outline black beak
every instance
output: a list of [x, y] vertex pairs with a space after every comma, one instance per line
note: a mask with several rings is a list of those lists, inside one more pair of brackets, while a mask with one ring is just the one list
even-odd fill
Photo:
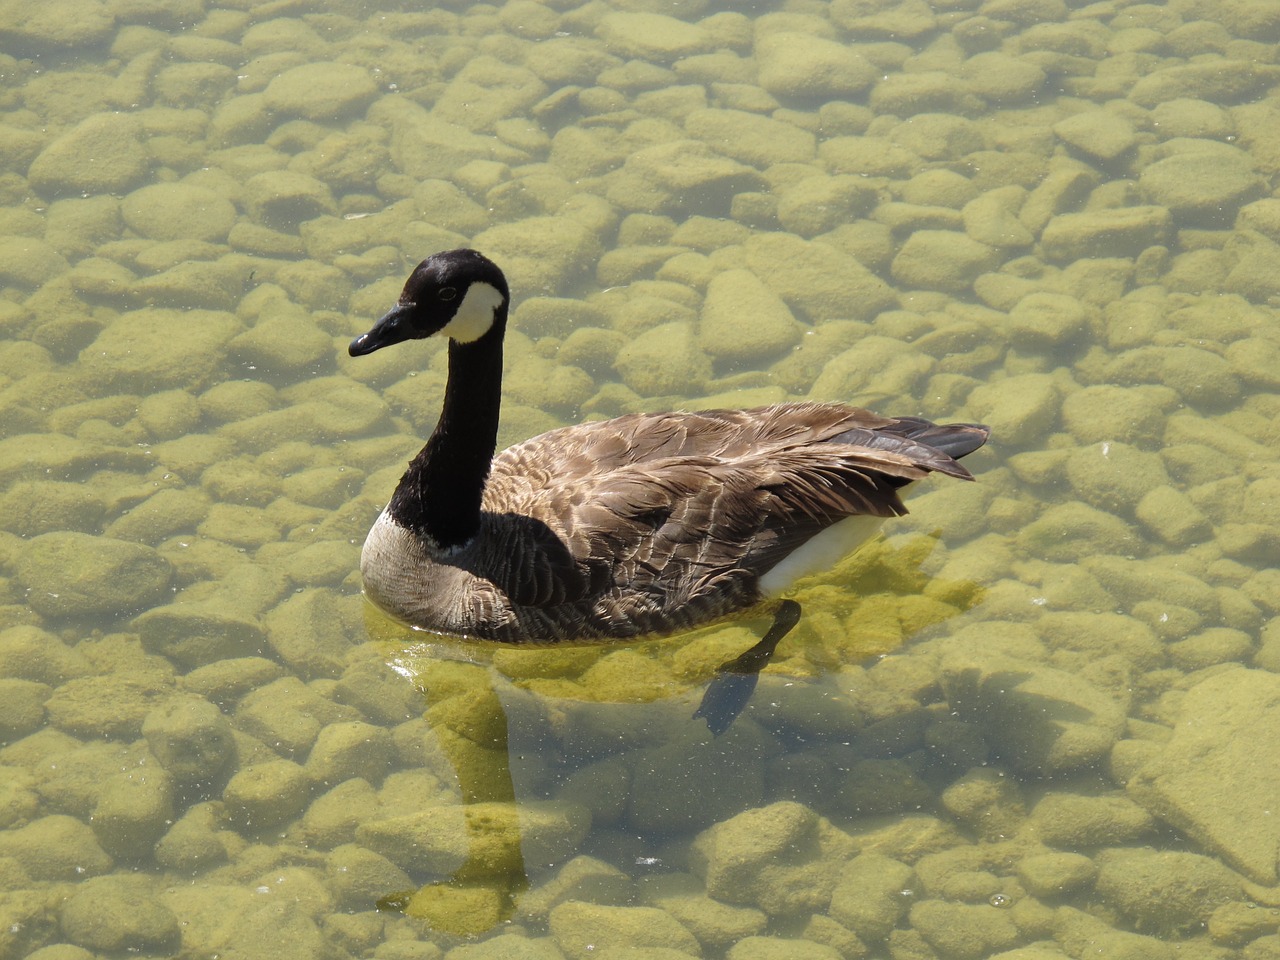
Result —
[[373, 325], [370, 330], [354, 339], [349, 345], [348, 351], [351, 356], [363, 356], [380, 349], [415, 337], [415, 333], [411, 320], [411, 314], [415, 307], [415, 304], [397, 304]]

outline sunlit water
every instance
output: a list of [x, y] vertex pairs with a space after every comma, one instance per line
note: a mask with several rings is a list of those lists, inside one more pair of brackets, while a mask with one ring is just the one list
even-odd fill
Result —
[[[852, 0], [724, 7], [705, 2], [535, 3], [373, 11], [362, 5], [66, 2], [0, 12], [0, 278], [0, 956], [368, 957], [862, 958], [1274, 956], [1280, 949], [1277, 876], [1280, 667], [1280, 201], [1272, 196], [1280, 160], [1280, 9], [1262, 0], [1156, 4], [1046, 0]], [[501, 444], [565, 423], [637, 410], [819, 399], [993, 427], [991, 444], [968, 459], [976, 484], [931, 478], [881, 540], [797, 588], [805, 612], [737, 724], [717, 739], [690, 716], [714, 667], [752, 644], [768, 619], [749, 619], [666, 640], [609, 648], [497, 650], [411, 634], [363, 604], [356, 570], [362, 537], [435, 420], [444, 383], [443, 344], [425, 341], [350, 360], [343, 347], [393, 302], [411, 265], [437, 248], [478, 246], [506, 268], [515, 291]]]

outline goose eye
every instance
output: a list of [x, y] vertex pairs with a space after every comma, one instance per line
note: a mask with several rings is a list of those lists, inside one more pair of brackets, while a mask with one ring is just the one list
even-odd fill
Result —
[[440, 288], [437, 294], [438, 298], [443, 301], [451, 301], [455, 299], [458, 292], [456, 288], [450, 287]]

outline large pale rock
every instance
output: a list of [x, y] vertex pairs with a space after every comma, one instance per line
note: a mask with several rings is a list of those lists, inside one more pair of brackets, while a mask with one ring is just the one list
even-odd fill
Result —
[[1280, 789], [1280, 741], [1264, 733], [1280, 726], [1280, 675], [1262, 670], [1232, 670], [1212, 675], [1190, 689], [1183, 699], [1178, 722], [1161, 755], [1138, 772], [1128, 785], [1130, 795], [1156, 815], [1257, 882], [1273, 886], [1278, 880], [1277, 864], [1280, 853], [1280, 819], [1272, 815], [1275, 798]]
[[173, 576], [172, 564], [151, 547], [73, 532], [56, 532], [38, 536], [25, 544], [17, 560], [18, 579], [28, 592], [28, 603], [42, 615], [56, 618], [122, 614], [155, 603], [168, 590]]
[[796, 344], [800, 338], [801, 329], [787, 305], [751, 272], [736, 268], [717, 275], [709, 284], [698, 326], [699, 341], [706, 352], [717, 359], [742, 362], [763, 361]]
[[29, 183], [39, 192], [54, 196], [80, 194], [116, 193], [125, 191], [139, 182], [150, 167], [151, 160], [142, 142], [143, 129], [140, 120], [132, 114], [97, 113], [87, 117], [75, 127], [52, 142], [34, 159], [28, 172]]

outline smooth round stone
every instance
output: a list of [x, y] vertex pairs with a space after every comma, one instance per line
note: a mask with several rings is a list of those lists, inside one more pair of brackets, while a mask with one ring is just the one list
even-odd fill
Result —
[[275, 760], [251, 765], [238, 772], [228, 781], [223, 797], [229, 814], [237, 823], [254, 833], [275, 828], [294, 819], [306, 809], [311, 789], [311, 781], [300, 765], [288, 760]]
[[145, 237], [158, 240], [197, 239], [213, 242], [224, 241], [237, 217], [235, 206], [227, 199], [206, 188], [180, 183], [163, 183], [146, 186], [126, 196], [121, 205], [121, 214], [128, 227]]
[[619, 351], [615, 365], [625, 384], [642, 396], [685, 395], [696, 392], [711, 375], [711, 365], [707, 356], [698, 346], [696, 333], [692, 324], [678, 321], [661, 325], [643, 333], [628, 343]]
[[1089, 110], [1074, 115], [1055, 124], [1052, 130], [1060, 139], [1078, 151], [1105, 163], [1114, 160], [1133, 148], [1137, 141], [1137, 135], [1131, 123], [1121, 115], [1104, 110]]
[[[54, 140], [33, 161], [27, 175], [32, 187], [42, 193], [54, 195], [117, 193], [127, 190], [143, 178], [152, 162], [142, 142], [143, 126], [136, 115], [120, 113], [101, 113], [89, 116], [71, 130]], [[94, 157], [94, 163], [85, 163], [85, 157]]]
[[595, 31], [603, 41], [609, 53], [626, 58], [658, 63], [669, 63], [694, 55], [712, 52], [718, 45], [712, 35], [702, 26], [656, 12], [614, 12], [601, 17]]
[[1223, 141], [1235, 132], [1235, 125], [1227, 111], [1217, 104], [1205, 100], [1190, 98], [1178, 98], [1155, 105], [1150, 116], [1157, 133], [1164, 138], [1185, 137]]
[[908, 237], [893, 261], [891, 271], [895, 280], [908, 287], [949, 292], [962, 292], [969, 289], [977, 276], [994, 268], [999, 263], [1000, 255], [998, 251], [969, 237], [963, 233], [935, 230], [920, 230]]
[[38, 613], [54, 618], [71, 618], [121, 614], [154, 604], [167, 592], [173, 577], [173, 566], [154, 549], [138, 544], [69, 531], [44, 534], [25, 543], [17, 559], [18, 580], [28, 592], [27, 600]]
[[1032, 61], [995, 51], [977, 53], [963, 63], [962, 72], [967, 80], [971, 91], [989, 101], [1002, 106], [1021, 102], [1032, 98], [1044, 87], [1047, 77], [1043, 69]]
[[1214, 145], [1213, 149], [1193, 150], [1168, 157], [1144, 168], [1139, 177], [1140, 190], [1151, 202], [1166, 207], [1182, 223], [1209, 227], [1230, 223], [1242, 205], [1256, 199], [1266, 191], [1265, 183], [1255, 170], [1252, 160], [1242, 151], [1223, 145]]
[[839, 97], [852, 97], [866, 90], [876, 80], [877, 72], [869, 61], [846, 44], [802, 33], [780, 32], [760, 38], [754, 47], [758, 63], [758, 83], [767, 91], [776, 97], [824, 101]]
[[[749, 270], [735, 269], [716, 275], [708, 286], [698, 325], [698, 340], [703, 349], [715, 359], [747, 363], [762, 362], [795, 345], [800, 339], [801, 329], [787, 305]], [[750, 324], [742, 325], [742, 317], [752, 317]]]
[[317, 121], [334, 120], [353, 115], [363, 110], [377, 95], [377, 87], [366, 69], [354, 64], [330, 62], [316, 62], [295, 67], [274, 78], [267, 86], [264, 95], [268, 106], [281, 113]]
[[[232, 314], [206, 310], [184, 310], [145, 308], [128, 312], [115, 319], [83, 353], [85, 371], [105, 387], [149, 394], [160, 390], [205, 385], [225, 363], [225, 346], [243, 327]], [[180, 343], [172, 336], [175, 328], [184, 331]]]
[[1196, 928], [1206, 922], [1216, 907], [1241, 898], [1240, 877], [1216, 859], [1189, 852], [1147, 849], [1120, 849], [1103, 854], [1095, 886], [1096, 892], [1128, 919], [1148, 929], [1170, 933]]
[[1100, 384], [1086, 387], [1068, 394], [1062, 403], [1062, 418], [1069, 432], [1081, 443], [1093, 443], [1111, 440], [1148, 446], [1159, 443], [1164, 430], [1164, 411], [1146, 391], [1107, 384]]
[[113, 861], [100, 845], [92, 829], [77, 818], [60, 814], [40, 818], [21, 827], [0, 833], [0, 857], [11, 857], [17, 860], [33, 880], [80, 881], [85, 877], [101, 874], [111, 869]]
[[31, 288], [39, 287], [54, 277], [67, 271], [69, 266], [65, 258], [49, 244], [36, 237], [0, 237], [0, 282], [9, 285]]
[[109, 953], [165, 953], [177, 948], [181, 936], [177, 917], [157, 898], [154, 883], [148, 876], [130, 874], [116, 874], [89, 879], [76, 888], [62, 909], [60, 923], [63, 933], [71, 943], [93, 950]]
[[109, 4], [96, 0], [50, 0], [48, 4], [36, 5], [17, 4], [7, 8], [0, 17], [0, 30], [20, 49], [74, 49], [107, 42], [115, 28], [115, 17]]
[[210, 781], [220, 774], [234, 754], [234, 742], [229, 721], [216, 706], [198, 695], [176, 696], [150, 712], [143, 721], [142, 732], [152, 753], [177, 783], [186, 784]]

